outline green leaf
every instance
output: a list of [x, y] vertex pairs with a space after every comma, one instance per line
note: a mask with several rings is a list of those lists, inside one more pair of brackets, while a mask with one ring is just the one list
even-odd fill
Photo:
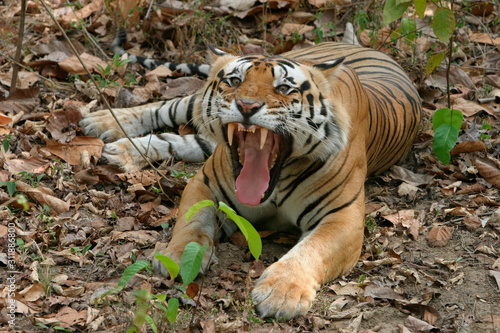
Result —
[[416, 31], [417, 29], [416, 24], [413, 18], [407, 17], [405, 17], [401, 19], [401, 23], [402, 33], [405, 37], [406, 39], [410, 41], [414, 41], [416, 38]]
[[434, 131], [442, 125], [446, 124], [458, 130], [461, 128], [463, 120], [463, 113], [459, 110], [451, 110], [448, 108], [437, 109], [434, 113], [432, 121], [433, 125], [433, 129]]
[[168, 301], [168, 307], [167, 318], [171, 323], [175, 323], [177, 317], [179, 304], [179, 300], [176, 298], [170, 298]]
[[428, 58], [426, 66], [426, 74], [429, 75], [437, 68], [444, 59], [445, 57], [445, 53], [437, 53]]
[[247, 240], [250, 251], [253, 257], [258, 260], [262, 251], [262, 242], [260, 236], [256, 230], [250, 222], [244, 218], [240, 216], [230, 207], [223, 202], [219, 202], [219, 209], [225, 213], [236, 224], [243, 234]]
[[149, 262], [145, 260], [141, 260], [132, 264], [125, 269], [118, 283], [117, 289], [120, 290], [124, 288], [133, 276], [143, 269], [150, 266]]
[[436, 9], [434, 17], [432, 21], [432, 28], [437, 38], [444, 43], [448, 43], [453, 32], [455, 30], [456, 24], [455, 18], [453, 12], [449, 9], [444, 7], [440, 7]]
[[165, 267], [168, 271], [171, 278], [174, 279], [178, 276], [180, 269], [179, 265], [172, 259], [168, 257], [163, 255], [158, 252], [157, 254], [156, 252], [155, 258], [159, 260]]
[[414, 4], [415, 10], [418, 16], [422, 19], [424, 18], [427, 1], [425, 0], [413, 0]]
[[203, 246], [196, 242], [192, 242], [187, 244], [181, 257], [181, 267], [180, 272], [182, 279], [184, 285], [186, 286], [193, 282], [196, 277], [200, 271], [203, 258], [205, 252], [208, 247], [208, 244], [203, 245]]
[[8, 181], [7, 184], [7, 191], [9, 195], [9, 196], [13, 197], [16, 191], [16, 185], [15, 181]]
[[10, 146], [10, 141], [8, 139], [4, 139], [2, 142], [4, 151], [7, 152], [9, 150]]
[[153, 319], [148, 315], [146, 315], [145, 318], [146, 322], [148, 323], [151, 328], [151, 329], [154, 333], [158, 333], [158, 330], [156, 325]]
[[384, 25], [387, 25], [393, 22], [402, 17], [402, 16], [407, 9], [410, 5], [412, 1], [400, 2], [396, 0], [387, 0], [384, 7], [383, 12], [383, 21]]
[[204, 200], [197, 203], [190, 207], [185, 216], [186, 221], [188, 221], [201, 209], [205, 207], [212, 206], [214, 206], [215, 205], [213, 201], [211, 200]]
[[458, 138], [459, 131], [458, 129], [447, 124], [443, 124], [435, 130], [434, 134], [433, 145], [433, 150], [435, 154], [442, 163], [448, 164], [451, 159], [450, 153], [454, 146]]

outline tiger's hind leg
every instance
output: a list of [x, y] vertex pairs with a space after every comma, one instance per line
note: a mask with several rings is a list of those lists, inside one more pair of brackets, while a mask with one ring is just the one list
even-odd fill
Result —
[[[170, 133], [162, 133], [164, 134], [150, 135], [139, 138], [132, 139], [137, 147], [152, 162], [166, 160], [171, 158], [188, 162], [203, 162], [211, 155], [215, 147], [215, 143], [200, 136], [195, 134], [182, 136]], [[119, 140], [105, 145], [102, 156], [110, 164], [116, 165], [126, 172], [131, 172], [140, 170], [149, 164], [126, 137]]]

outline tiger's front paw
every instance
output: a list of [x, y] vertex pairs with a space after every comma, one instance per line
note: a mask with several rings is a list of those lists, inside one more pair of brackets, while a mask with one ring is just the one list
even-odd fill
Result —
[[300, 315], [305, 315], [311, 306], [316, 294], [316, 291], [319, 286], [314, 279], [301, 269], [294, 269], [293, 265], [278, 261], [265, 270], [252, 292], [252, 297], [259, 315], [263, 317], [275, 317], [276, 319], [283, 318], [287, 320]]
[[125, 136], [115, 120], [112, 116], [108, 109], [95, 112], [85, 115], [85, 118], [80, 121], [80, 126], [85, 134], [85, 135], [90, 136], [99, 137], [105, 142], [112, 142], [124, 137]]
[[128, 139], [124, 138], [112, 143], [105, 144], [102, 154], [102, 158], [109, 164], [118, 166], [121, 169], [126, 172], [130, 172], [139, 171], [147, 165], [147, 162], [140, 154], [131, 143]]

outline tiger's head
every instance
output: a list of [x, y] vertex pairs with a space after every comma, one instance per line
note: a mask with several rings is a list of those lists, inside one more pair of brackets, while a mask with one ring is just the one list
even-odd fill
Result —
[[347, 144], [349, 133], [349, 118], [345, 107], [336, 101], [332, 87], [336, 69], [342, 62], [343, 58], [320, 64], [305, 63], [283, 57], [259, 55], [234, 56], [211, 47], [213, 61], [211, 72], [206, 85], [200, 96], [198, 112], [194, 117], [198, 129], [229, 148], [235, 180], [237, 197], [240, 202], [249, 205], [257, 205], [268, 198], [277, 184], [281, 171], [285, 165], [294, 160], [302, 158], [311, 159], [325, 159], [340, 152]]

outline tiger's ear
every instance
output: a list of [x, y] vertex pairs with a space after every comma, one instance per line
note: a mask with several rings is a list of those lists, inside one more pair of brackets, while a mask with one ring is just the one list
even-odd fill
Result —
[[341, 64], [345, 59], [345, 57], [341, 57], [336, 59], [319, 64], [316, 64], [312, 66], [322, 71], [329, 71], [334, 69], [341, 65]]
[[209, 59], [212, 63], [216, 61], [218, 58], [227, 55], [231, 55], [209, 44], [208, 46], [209, 50], [208, 55]]

